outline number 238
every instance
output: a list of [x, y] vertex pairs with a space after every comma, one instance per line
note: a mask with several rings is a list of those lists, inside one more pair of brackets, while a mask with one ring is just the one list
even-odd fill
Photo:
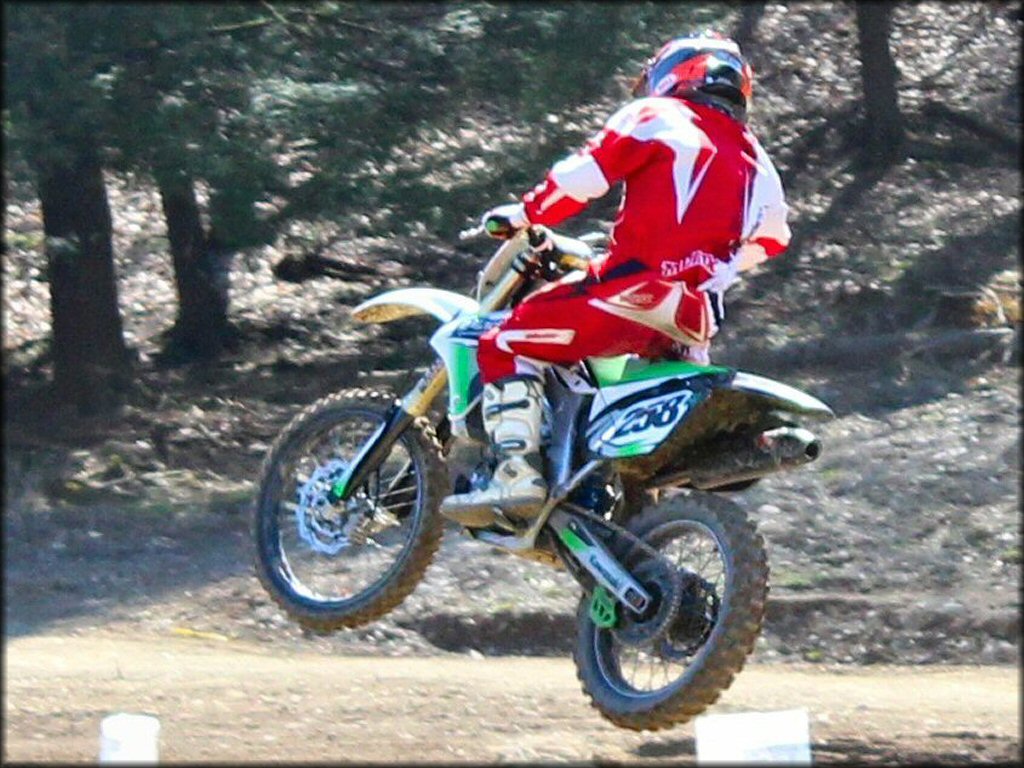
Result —
[[640, 407], [630, 412], [626, 415], [622, 424], [616, 431], [615, 437], [641, 432], [651, 428], [664, 427], [677, 421], [680, 415], [680, 406], [685, 404], [691, 397], [691, 393], [688, 392], [653, 405]]

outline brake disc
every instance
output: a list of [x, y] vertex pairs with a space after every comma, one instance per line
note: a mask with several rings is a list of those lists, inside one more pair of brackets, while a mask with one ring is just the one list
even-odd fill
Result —
[[329, 495], [332, 485], [345, 473], [348, 463], [340, 459], [332, 459], [314, 470], [307, 481], [297, 489], [295, 517], [300, 538], [316, 551], [324, 554], [333, 555], [349, 545], [349, 539], [344, 530], [347, 513], [330, 502]]

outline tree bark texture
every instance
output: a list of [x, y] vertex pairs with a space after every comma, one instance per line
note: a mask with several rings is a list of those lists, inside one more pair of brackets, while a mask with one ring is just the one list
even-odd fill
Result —
[[733, 32], [733, 37], [749, 61], [751, 57], [751, 51], [746, 50], [754, 41], [758, 25], [765, 12], [767, 3], [763, 0], [755, 2], [746, 2], [741, 7], [739, 19]]
[[227, 275], [216, 250], [203, 228], [193, 180], [184, 173], [161, 173], [157, 179], [167, 228], [179, 302], [178, 314], [172, 334], [172, 344], [177, 344], [184, 353], [205, 357], [215, 355], [222, 348], [228, 328], [229, 285]]
[[865, 160], [872, 165], [885, 164], [892, 161], [900, 151], [904, 136], [902, 116], [899, 108], [897, 90], [898, 72], [889, 45], [893, 5], [888, 2], [855, 2], [864, 104], [866, 113]]
[[129, 359], [124, 341], [113, 259], [111, 216], [99, 158], [95, 147], [87, 141], [81, 140], [61, 146], [61, 160], [47, 165], [39, 174], [39, 194], [42, 210], [50, 291], [52, 326], [53, 384], [59, 400], [76, 405], [81, 413], [101, 411], [116, 402], [118, 392], [128, 383]]

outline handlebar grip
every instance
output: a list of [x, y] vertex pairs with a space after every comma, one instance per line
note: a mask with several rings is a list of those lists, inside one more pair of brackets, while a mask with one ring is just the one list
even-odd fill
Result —
[[516, 230], [508, 219], [502, 216], [490, 216], [484, 221], [483, 226], [488, 235], [496, 239], [506, 240], [510, 239], [516, 234]]

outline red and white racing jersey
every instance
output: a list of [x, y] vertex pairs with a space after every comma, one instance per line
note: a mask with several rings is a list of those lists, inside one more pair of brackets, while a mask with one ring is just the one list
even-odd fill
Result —
[[633, 101], [614, 114], [602, 129], [584, 148], [554, 165], [542, 183], [522, 197], [530, 223], [552, 226], [581, 211], [590, 201], [605, 194], [617, 182], [624, 181], [623, 195], [607, 258], [595, 268], [600, 276], [632, 260], [670, 281], [684, 280], [692, 286], [709, 277], [716, 259], [728, 259], [738, 248], [764, 250], [756, 256], [774, 257], [783, 251], [791, 238], [781, 182], [769, 157], [746, 126], [713, 108], [672, 97], [651, 97]]

